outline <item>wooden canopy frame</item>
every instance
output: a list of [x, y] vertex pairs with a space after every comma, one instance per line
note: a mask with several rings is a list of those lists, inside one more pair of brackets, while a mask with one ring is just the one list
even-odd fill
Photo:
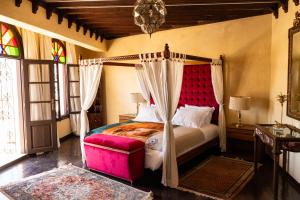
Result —
[[[104, 58], [90, 59], [84, 59], [80, 61], [86, 61], [97, 64], [98, 63], [102, 63], [106, 65], [116, 66], [133, 67], [134, 67], [138, 64], [132, 63], [127, 63], [117, 62], [115, 61], [135, 60], [139, 60], [140, 58], [139, 54], [132, 54], [134, 55], [130, 55], [111, 57]], [[216, 138], [192, 150], [187, 152], [181, 156], [177, 157], [177, 161], [178, 165], [182, 165], [196, 156], [205, 152], [212, 149], [218, 149], [219, 142], [219, 138]], [[153, 58], [156, 53], [157, 58], [163, 58], [168, 59], [171, 57], [171, 53], [169, 50], [169, 45], [165, 43], [165, 47], [163, 52], [158, 52], [150, 53], [151, 58], [152, 56]], [[202, 57], [190, 55], [185, 55], [186, 60], [203, 62], [206, 63], [210, 63], [214, 60], [212, 58]], [[222, 61], [222, 66], [224, 66], [223, 61], [223, 57], [221, 54], [220, 58]], [[182, 54], [178, 53], [175, 53], [175, 57], [178, 57]], [[146, 54], [147, 59], [149, 54]]]
[[[132, 60], [136, 60], [140, 59], [139, 54], [133, 54], [131, 55], [120, 56], [103, 58], [91, 59], [82, 59], [85, 60], [85, 61], [88, 60], [88, 61], [96, 64], [100, 62], [106, 65], [117, 66], [131, 67], [135, 67], [137, 65], [133, 63], [129, 63], [115, 62], [118, 61]], [[159, 58], [163, 58], [168, 59], [171, 57], [171, 53], [169, 49], [169, 45], [165, 43], [165, 47], [163, 52], [158, 52], [150, 53], [151, 57], [152, 56], [156, 55]], [[204, 62], [207, 63], [211, 63], [213, 59], [211, 58], [197, 56], [191, 55], [186, 55], [185, 59], [187, 60]], [[179, 57], [180, 53], [175, 53], [175, 57]], [[220, 56], [220, 59], [223, 60], [223, 58], [224, 57]]]

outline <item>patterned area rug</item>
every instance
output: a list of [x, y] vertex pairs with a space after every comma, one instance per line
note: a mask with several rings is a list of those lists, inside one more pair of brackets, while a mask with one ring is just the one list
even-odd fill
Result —
[[231, 199], [237, 195], [244, 187], [252, 177], [254, 173], [253, 163], [242, 160], [224, 157], [218, 157], [212, 156], [207, 160], [202, 163], [193, 170], [181, 178], [178, 189], [191, 192], [201, 196], [211, 197], [209, 198], [224, 200]]
[[39, 199], [40, 200], [79, 200], [83, 199], [88, 200], [145, 200], [152, 199], [152, 192], [148, 193], [134, 188], [110, 179], [75, 166], [71, 165], [67, 165], [62, 167], [54, 169], [50, 171], [26, 178], [20, 181], [3, 186], [0, 187], [0, 192], [9, 199], [18, 200], [20, 199], [25, 200]]

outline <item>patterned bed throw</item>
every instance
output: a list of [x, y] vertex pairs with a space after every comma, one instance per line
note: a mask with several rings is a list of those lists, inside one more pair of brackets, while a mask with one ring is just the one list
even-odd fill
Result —
[[150, 137], [161, 131], [163, 131], [164, 125], [163, 123], [143, 122], [131, 122], [133, 123], [124, 124], [110, 128], [107, 129], [102, 132], [102, 134], [112, 135], [119, 136], [127, 137], [137, 139], [144, 142]]

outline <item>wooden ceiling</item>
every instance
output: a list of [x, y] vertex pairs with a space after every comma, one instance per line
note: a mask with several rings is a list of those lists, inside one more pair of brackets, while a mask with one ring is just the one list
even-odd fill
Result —
[[[134, 24], [132, 13], [136, 0], [30, 0], [32, 3], [32, 11], [36, 13], [40, 5], [46, 8], [47, 13], [45, 17], [50, 18], [53, 12], [58, 13], [58, 24], [64, 20], [68, 20], [68, 28], [75, 24], [78, 32], [82, 27], [85, 35], [90, 29], [90, 37], [96, 35], [96, 38], [106, 39], [110, 39], [142, 33], [141, 29]], [[198, 25], [224, 21], [229, 20], [254, 16], [272, 13], [278, 18], [278, 10], [281, 6], [287, 13], [288, 7], [288, 0], [165, 0], [167, 11], [166, 23], [162, 26], [160, 30], [165, 30], [174, 28]], [[15, 0], [16, 6], [20, 6], [23, 0]], [[300, 0], [293, 0], [297, 6]]]

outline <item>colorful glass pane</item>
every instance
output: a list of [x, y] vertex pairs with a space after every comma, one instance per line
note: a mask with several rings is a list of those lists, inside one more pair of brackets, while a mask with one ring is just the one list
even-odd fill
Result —
[[0, 23], [0, 55], [4, 55], [16, 57], [20, 57], [20, 50], [19, 45], [17, 41], [16, 37], [11, 29], [10, 29], [8, 25]]
[[6, 26], [2, 24], [1, 26], [2, 34], [4, 35], [8, 29], [7, 26]]
[[63, 43], [57, 40], [53, 40], [52, 45], [52, 58], [54, 61], [55, 62], [61, 63], [65, 64], [66, 62], [66, 58], [65, 54], [66, 56], [65, 49]]

